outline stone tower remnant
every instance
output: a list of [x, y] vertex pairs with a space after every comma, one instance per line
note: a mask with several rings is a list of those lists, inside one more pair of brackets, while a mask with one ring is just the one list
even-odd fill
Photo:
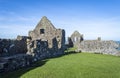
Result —
[[70, 38], [74, 46], [74, 47], [78, 46], [79, 43], [84, 40], [83, 35], [81, 34], [77, 31], [75, 31], [71, 36]]

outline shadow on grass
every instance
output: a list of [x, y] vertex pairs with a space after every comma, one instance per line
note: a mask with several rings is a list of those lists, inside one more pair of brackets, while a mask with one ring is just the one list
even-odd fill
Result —
[[30, 66], [23, 68], [13, 71], [9, 72], [0, 73], [0, 78], [19, 78], [24, 74], [36, 68], [44, 65], [48, 60], [41, 60], [43, 61], [38, 61], [33, 64], [30, 65]]
[[65, 52], [64, 56], [65, 55], [67, 55], [74, 54], [80, 53], [82, 52], [71, 51], [69, 52]]
[[76, 54], [78, 52], [72, 51], [68, 51], [70, 52], [66, 52], [62, 55], [56, 56], [49, 58], [48, 58], [44, 60], [38, 61], [34, 63], [27, 67], [19, 69], [14, 71], [8, 72], [0, 73], [0, 78], [19, 78], [24, 74], [32, 70], [38, 68], [36, 67], [44, 66], [42, 65], [46, 64], [47, 61], [49, 61], [49, 59], [54, 58], [59, 58], [65, 56], [65, 55]]
[[70, 51], [68, 52], [64, 52], [64, 54], [62, 55], [54, 56], [46, 59], [56, 58], [59, 58], [65, 56], [65, 55], [69, 55], [73, 54], [82, 53], [80, 52]]

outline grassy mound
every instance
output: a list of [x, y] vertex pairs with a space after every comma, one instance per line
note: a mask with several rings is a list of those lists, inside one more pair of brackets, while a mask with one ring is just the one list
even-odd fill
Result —
[[13, 72], [8, 73], [1, 77], [0, 78], [120, 78], [120, 57], [113, 56], [107, 55], [94, 54], [86, 53], [78, 53], [74, 54], [70, 54], [57, 58], [53, 58], [41, 61], [40, 61], [36, 63], [31, 67], [23, 69], [18, 70]]

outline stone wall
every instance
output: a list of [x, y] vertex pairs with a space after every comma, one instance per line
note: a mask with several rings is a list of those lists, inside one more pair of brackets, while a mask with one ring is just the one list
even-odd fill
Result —
[[64, 54], [64, 51], [60, 49], [58, 49], [58, 44], [56, 39], [53, 39], [52, 42], [53, 46], [51, 47], [48, 46], [48, 42], [47, 41], [37, 40], [30, 40], [32, 41], [28, 40], [27, 39], [27, 43], [28, 47], [27, 46], [28, 52], [27, 53], [28, 55], [32, 55], [33, 59], [34, 57], [34, 61], [35, 61], [47, 58], [58, 56]]
[[[71, 36], [68, 41], [69, 41], [69, 43], [73, 43], [73, 46], [76, 47], [77, 47], [77, 51], [86, 52], [94, 53], [103, 54], [108, 54], [113, 55], [120, 56], [120, 44], [117, 43], [117, 42], [110, 40], [106, 40], [108, 41], [101, 40], [101, 37], [99, 37], [95, 40], [84, 40], [83, 35], [82, 35], [77, 31], [75, 31]], [[72, 44], [68, 44], [70, 45]]]
[[17, 54], [13, 55], [5, 57], [0, 57], [0, 72], [4, 72], [11, 71], [22, 68], [28, 66], [32, 63], [32, 57], [25, 54]]
[[86, 52], [97, 53], [104, 54], [108, 54], [113, 55], [120, 56], [120, 50], [117, 49], [120, 47], [119, 44], [114, 41], [111, 40], [107, 41], [91, 40], [86, 40], [84, 41], [83, 41], [79, 44], [78, 49], [79, 51]]
[[32, 59], [30, 59], [30, 57], [33, 58], [31, 56], [27, 55], [26, 56], [27, 50], [27, 45], [26, 40], [30, 38], [26, 36], [18, 36], [17, 39], [0, 39], [0, 72], [10, 71], [18, 69], [22, 67], [24, 67], [30, 64], [28, 63], [31, 63]]
[[0, 39], [0, 56], [4, 57], [2, 56], [8, 56], [18, 54], [26, 53], [27, 51], [27, 47], [26, 40], [22, 39], [20, 40], [14, 39], [16, 40], [8, 39]]

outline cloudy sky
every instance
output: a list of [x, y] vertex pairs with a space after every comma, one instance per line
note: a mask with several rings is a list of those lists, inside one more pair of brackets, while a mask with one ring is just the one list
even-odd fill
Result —
[[31, 30], [35, 28], [35, 27], [42, 17], [43, 16], [47, 16], [49, 20], [53, 23], [56, 28], [61, 28], [66, 30], [66, 37], [70, 36], [75, 30], [77, 30], [82, 34], [83, 34], [85, 39], [97, 39], [97, 37], [102, 37], [103, 40], [120, 40], [120, 0], [0, 0], [0, 38], [16, 38], [17, 35], [27, 35], [29, 30]]

